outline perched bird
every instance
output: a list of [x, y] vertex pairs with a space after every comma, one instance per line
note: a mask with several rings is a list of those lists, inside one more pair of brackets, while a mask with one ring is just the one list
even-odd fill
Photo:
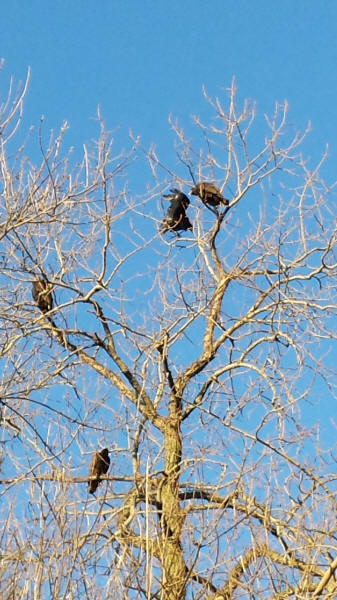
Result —
[[106, 474], [109, 468], [110, 462], [109, 451], [106, 447], [100, 451], [96, 451], [91, 461], [89, 472], [89, 477], [95, 477], [98, 479], [90, 479], [88, 482], [88, 492], [92, 494], [95, 492], [98, 486], [101, 481], [100, 476]]
[[187, 216], [186, 215], [186, 210], [190, 202], [187, 196], [176, 188], [172, 188], [170, 194], [164, 195], [164, 198], [168, 199], [170, 203], [166, 216], [163, 220], [162, 226], [159, 232], [164, 233], [171, 230], [176, 232], [182, 230], [192, 229], [192, 225]]
[[51, 283], [46, 280], [41, 278], [42, 279], [37, 279], [33, 282], [32, 291], [32, 297], [36, 302], [42, 313], [45, 313], [49, 311], [53, 308], [53, 302], [52, 291], [53, 287]]
[[193, 195], [199, 196], [203, 202], [213, 207], [218, 207], [220, 204], [227, 205], [229, 204], [229, 200], [223, 197], [220, 191], [216, 186], [211, 183], [207, 182], [199, 182], [189, 191]]

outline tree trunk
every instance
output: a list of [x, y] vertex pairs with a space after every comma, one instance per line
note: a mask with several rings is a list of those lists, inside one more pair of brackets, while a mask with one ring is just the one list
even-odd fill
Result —
[[182, 444], [180, 430], [180, 419], [172, 417], [168, 419], [165, 431], [165, 473], [161, 489], [161, 500], [162, 508], [161, 525], [163, 540], [163, 553], [162, 557], [163, 575], [163, 600], [183, 600], [185, 597], [186, 575], [187, 571], [180, 542], [182, 527], [182, 513], [179, 501], [178, 484], [180, 471], [182, 448]]

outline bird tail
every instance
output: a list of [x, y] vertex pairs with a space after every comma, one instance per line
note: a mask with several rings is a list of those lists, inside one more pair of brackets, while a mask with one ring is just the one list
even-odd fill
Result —
[[98, 480], [100, 479], [93, 479], [88, 482], [88, 493], [92, 494], [96, 491], [100, 481]]

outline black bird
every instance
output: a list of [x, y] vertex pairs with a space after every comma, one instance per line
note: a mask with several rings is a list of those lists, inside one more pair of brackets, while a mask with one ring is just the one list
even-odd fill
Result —
[[186, 215], [186, 210], [190, 202], [187, 196], [176, 188], [173, 188], [169, 194], [163, 196], [170, 201], [170, 206], [164, 219], [160, 230], [161, 234], [171, 230], [175, 231], [192, 229], [192, 225], [187, 216]]
[[109, 468], [110, 462], [109, 451], [106, 447], [100, 451], [95, 452], [94, 456], [92, 458], [89, 471], [89, 477], [96, 477], [96, 479], [90, 479], [88, 482], [88, 492], [93, 494], [96, 490], [101, 481], [100, 476], [106, 474]]
[[40, 278], [42, 279], [37, 279], [33, 282], [32, 291], [32, 296], [42, 313], [46, 313], [53, 308], [53, 301], [52, 292], [53, 286], [47, 280]]
[[181, 205], [182, 205], [185, 210], [187, 209], [189, 204], [190, 204], [189, 198], [182, 192], [176, 188], [172, 188], [169, 194], [165, 194], [163, 197], [172, 202], [175, 202]]
[[211, 183], [207, 182], [199, 182], [189, 191], [193, 195], [199, 196], [202, 201], [209, 205], [213, 207], [217, 207], [221, 204], [226, 206], [229, 204], [229, 200], [223, 197], [220, 191], [216, 186]]

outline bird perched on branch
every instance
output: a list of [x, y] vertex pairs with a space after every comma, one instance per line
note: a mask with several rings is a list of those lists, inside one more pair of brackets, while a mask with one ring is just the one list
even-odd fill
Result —
[[96, 490], [101, 481], [100, 476], [106, 474], [108, 470], [110, 465], [109, 451], [106, 447], [100, 451], [95, 452], [94, 456], [92, 458], [89, 471], [89, 477], [96, 477], [96, 479], [90, 479], [88, 482], [88, 492], [93, 494]]
[[46, 313], [50, 311], [53, 307], [53, 302], [52, 291], [53, 287], [51, 283], [44, 279], [40, 278], [35, 280], [32, 287], [32, 296], [42, 313]]
[[164, 233], [171, 230], [176, 232], [182, 230], [192, 229], [192, 225], [187, 216], [186, 215], [186, 210], [190, 202], [187, 196], [176, 188], [171, 189], [169, 194], [163, 196], [164, 198], [170, 201], [170, 205], [159, 232]]
[[213, 207], [217, 207], [221, 204], [226, 206], [229, 204], [229, 200], [223, 197], [220, 191], [216, 186], [211, 183], [207, 182], [199, 182], [190, 190], [190, 194], [198, 196], [205, 203]]

